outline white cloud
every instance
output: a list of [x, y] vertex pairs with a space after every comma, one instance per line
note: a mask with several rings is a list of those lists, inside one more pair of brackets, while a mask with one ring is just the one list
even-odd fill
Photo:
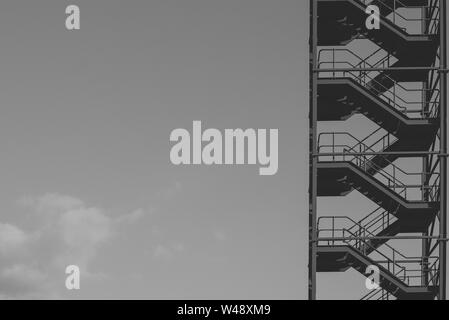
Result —
[[156, 198], [164, 200], [168, 200], [172, 199], [175, 195], [179, 193], [183, 188], [182, 184], [178, 181], [176, 181], [176, 182], [168, 187], [165, 188], [156, 193]]
[[145, 212], [143, 209], [139, 209], [127, 214], [125, 214], [116, 218], [115, 221], [115, 223], [121, 224], [122, 223], [127, 223], [125, 224], [134, 223], [143, 218], [145, 214]]
[[46, 287], [46, 282], [47, 276], [34, 266], [29, 266], [21, 264], [16, 264], [2, 269], [0, 275], [0, 282], [1, 290], [5, 296], [26, 298], [35, 294], [43, 288]]
[[185, 246], [181, 243], [174, 243], [176, 244], [166, 245], [159, 244], [154, 247], [153, 253], [153, 257], [158, 260], [169, 260], [173, 258], [179, 253], [183, 252], [185, 250]]
[[154, 250], [154, 257], [158, 259], [169, 259], [173, 258], [173, 253], [171, 249], [162, 245], [157, 245]]
[[4, 224], [0, 223], [0, 254], [7, 255], [21, 249], [26, 243], [27, 239], [27, 235], [23, 231], [17, 227], [9, 224]]
[[[14, 225], [0, 223], [0, 298], [27, 298], [31, 297], [44, 298], [58, 298], [64, 287], [65, 266], [74, 264], [79, 266], [83, 276], [93, 276], [89, 266], [103, 244], [112, 239], [121, 225], [136, 222], [144, 216], [143, 210], [139, 210], [114, 218], [107, 215], [103, 209], [87, 205], [82, 200], [72, 197], [54, 193], [36, 197], [25, 197], [18, 202], [31, 213], [39, 221], [32, 230], [26, 232]], [[12, 255], [19, 251], [24, 252], [20, 256]]]
[[84, 207], [84, 203], [79, 199], [70, 196], [62, 195], [54, 193], [49, 193], [39, 197], [25, 197], [20, 200], [21, 204], [29, 207], [35, 210], [39, 213], [44, 214], [58, 213], [76, 209]]
[[80, 208], [80, 209], [68, 211], [60, 216], [59, 223], [64, 241], [69, 246], [73, 248], [79, 247], [84, 248], [93, 247], [107, 240], [107, 239], [111, 234], [111, 219], [104, 214], [100, 209], [94, 208]]
[[223, 231], [215, 230], [213, 233], [215, 239], [220, 242], [223, 242], [227, 240], [227, 236], [226, 235]]

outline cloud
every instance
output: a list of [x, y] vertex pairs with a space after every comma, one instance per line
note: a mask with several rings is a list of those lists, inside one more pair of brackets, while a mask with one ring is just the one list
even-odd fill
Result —
[[169, 259], [173, 258], [174, 255], [171, 249], [162, 245], [157, 245], [154, 250], [154, 257], [158, 259]]
[[94, 247], [99, 244], [107, 240], [107, 239], [111, 234], [111, 219], [104, 214], [100, 209], [94, 208], [81, 208], [76, 210], [71, 210], [61, 215], [59, 222], [61, 230], [62, 236], [67, 246], [74, 248]]
[[25, 197], [20, 200], [19, 203], [25, 206], [30, 207], [34, 209], [39, 213], [44, 214], [48, 214], [62, 212], [80, 208], [82, 208], [84, 205], [83, 201], [74, 197], [54, 193], [50, 193], [44, 195], [40, 197]]
[[46, 284], [47, 275], [40, 271], [38, 268], [21, 264], [17, 264], [4, 268], [0, 273], [0, 282], [1, 290], [5, 298], [6, 297], [19, 297], [26, 298], [31, 297], [39, 291], [35, 288], [44, 288]]
[[15, 226], [7, 224], [0, 223], [0, 255], [8, 255], [12, 253], [16, 252], [22, 248], [26, 244], [27, 240], [27, 235], [22, 230]]
[[26, 231], [17, 226], [0, 222], [0, 297], [5, 299], [34, 297], [41, 298], [59, 298], [64, 291], [65, 266], [74, 264], [80, 267], [83, 277], [95, 277], [90, 268], [91, 261], [96, 257], [101, 246], [114, 238], [120, 226], [136, 222], [144, 216], [144, 211], [140, 209], [117, 217], [112, 217], [107, 214], [104, 209], [88, 205], [83, 201], [74, 197], [52, 193], [37, 197], [29, 197], [23, 198], [18, 202], [22, 207], [28, 210], [32, 218], [39, 222], [35, 224], [34, 229]]
[[218, 241], [221, 242], [223, 242], [227, 240], [227, 238], [226, 234], [222, 231], [218, 230], [215, 230], [213, 233], [214, 238]]
[[185, 249], [184, 245], [180, 243], [174, 243], [176, 244], [166, 245], [159, 244], [154, 247], [153, 253], [153, 257], [158, 260], [170, 260], [174, 258], [176, 254], [184, 251]]
[[155, 194], [156, 198], [163, 200], [169, 200], [171, 199], [180, 192], [183, 188], [183, 187], [181, 183], [182, 182], [176, 181], [174, 184], [162, 189]]
[[144, 217], [145, 213], [146, 212], [142, 209], [138, 209], [128, 214], [125, 214], [116, 218], [115, 221], [115, 223], [120, 224], [130, 224], [135, 223]]

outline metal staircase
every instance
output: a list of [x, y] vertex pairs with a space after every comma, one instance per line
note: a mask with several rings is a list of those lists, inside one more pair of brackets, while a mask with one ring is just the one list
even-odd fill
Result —
[[[363, 274], [370, 265], [380, 269], [379, 289], [368, 293], [361, 300], [420, 299], [445, 299], [446, 240], [441, 239], [446, 229], [446, 201], [441, 189], [446, 183], [446, 160], [437, 155], [446, 147], [442, 134], [445, 124], [446, 74], [438, 71], [445, 62], [446, 49], [442, 42], [442, 31], [445, 24], [445, 2], [438, 0], [311, 0], [312, 35], [311, 42], [311, 149], [310, 202], [309, 297], [316, 298], [316, 272], [344, 272], [352, 268]], [[378, 206], [358, 222], [349, 216], [320, 216], [317, 211], [317, 198], [346, 196], [355, 190]], [[377, 128], [361, 137], [349, 132], [318, 132], [317, 123], [326, 123], [329, 128], [336, 121], [345, 121], [357, 114], [362, 115], [374, 123]], [[419, 239], [422, 243], [420, 255], [411, 257], [398, 250], [392, 240], [403, 239]], [[367, 5], [378, 5], [381, 15], [381, 30], [368, 30], [365, 25]], [[422, 169], [410, 173], [397, 161], [405, 158], [422, 158]], [[367, 52], [356, 48], [354, 41], [370, 41], [376, 49]], [[420, 10], [419, 18], [408, 16], [410, 10]], [[439, 233], [434, 229], [439, 225]]]

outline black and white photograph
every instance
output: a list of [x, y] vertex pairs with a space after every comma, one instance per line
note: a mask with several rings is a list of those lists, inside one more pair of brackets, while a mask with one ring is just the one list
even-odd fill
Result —
[[299, 302], [334, 301], [447, 300], [447, 156], [447, 1], [443, 0], [0, 0], [0, 301], [148, 301], [163, 314], [156, 319], [249, 319], [276, 319], [281, 310], [298, 315]]

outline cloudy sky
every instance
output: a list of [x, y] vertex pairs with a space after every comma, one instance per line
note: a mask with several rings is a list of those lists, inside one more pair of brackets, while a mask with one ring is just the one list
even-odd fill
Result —
[[[308, 17], [306, 1], [288, 0], [88, 0], [3, 0], [0, 5], [0, 99], [1, 103], [0, 130], [0, 267], [0, 298], [306, 298], [307, 234], [307, 181]], [[206, 128], [279, 128], [279, 173], [272, 177], [260, 177], [256, 167], [175, 167], [169, 163], [170, 133], [175, 128], [191, 128], [193, 120], [201, 120]], [[65, 267], [72, 264], [81, 266], [81, 290], [69, 293], [65, 288]], [[81, 31], [70, 32], [65, 29], [65, 7], [75, 3], [81, 8]]]

